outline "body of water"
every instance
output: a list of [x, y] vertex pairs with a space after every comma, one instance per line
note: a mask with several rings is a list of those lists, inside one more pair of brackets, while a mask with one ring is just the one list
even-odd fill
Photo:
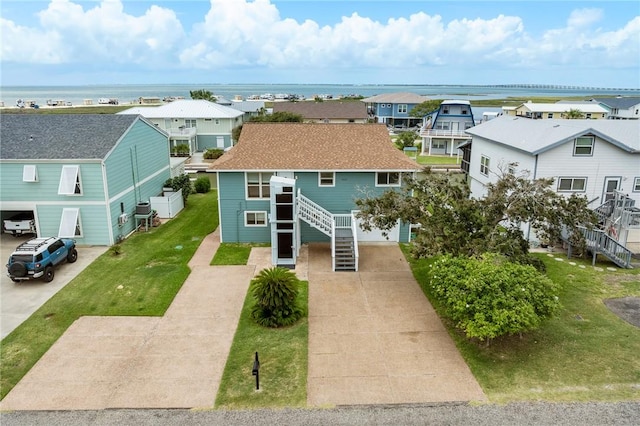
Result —
[[271, 94], [275, 96], [279, 94], [299, 95], [308, 98], [330, 95], [334, 98], [345, 96], [361, 96], [368, 97], [384, 93], [407, 92], [426, 96], [436, 99], [462, 99], [471, 100], [529, 96], [568, 97], [579, 96], [587, 98], [594, 95], [617, 96], [640, 96], [640, 89], [579, 87], [543, 85], [505, 85], [485, 86], [463, 85], [372, 85], [286, 84], [157, 84], [139, 85], [95, 85], [73, 86], [10, 86], [0, 87], [0, 100], [8, 107], [15, 106], [17, 100], [34, 101], [39, 105], [46, 105], [48, 100], [64, 101], [76, 105], [82, 105], [85, 100], [90, 100], [96, 105], [99, 98], [115, 98], [121, 103], [136, 103], [139, 97], [182, 97], [189, 99], [189, 91], [203, 89], [211, 91], [215, 96], [233, 100], [237, 95], [245, 99], [253, 95]]

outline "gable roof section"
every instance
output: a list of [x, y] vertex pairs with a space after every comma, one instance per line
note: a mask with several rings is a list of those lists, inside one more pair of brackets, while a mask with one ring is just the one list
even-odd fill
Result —
[[640, 121], [632, 120], [583, 120], [560, 119], [532, 120], [527, 118], [508, 116], [502, 116], [466, 130], [470, 134], [535, 155], [543, 152], [570, 141], [579, 136], [593, 134], [627, 152], [634, 153], [640, 153]]
[[362, 102], [369, 103], [386, 103], [419, 104], [426, 101], [430, 100], [428, 97], [411, 93], [405, 93], [402, 92], [398, 93], [389, 93], [377, 95], [367, 98], [361, 100]]
[[244, 114], [236, 109], [205, 100], [177, 100], [158, 107], [141, 108], [136, 107], [123, 111], [117, 114], [139, 114], [146, 118], [235, 118]]
[[127, 131], [140, 118], [136, 116], [105, 114], [2, 114], [0, 125], [0, 138], [2, 145], [0, 152], [0, 158], [4, 160], [10, 160], [104, 159]]
[[265, 170], [284, 171], [292, 170], [301, 171], [307, 170], [312, 171], [324, 170], [333, 171], [372, 171], [376, 170], [407, 171], [420, 170], [419, 166], [393, 145], [385, 125], [381, 124], [342, 124], [320, 123], [252, 123], [244, 124], [238, 144], [223, 155], [212, 165], [211, 169], [221, 171]]
[[275, 102], [273, 105], [273, 112], [288, 112], [301, 115], [305, 119], [368, 119], [366, 105], [360, 102], [325, 101], [321, 102], [306, 101], [300, 102]]
[[596, 102], [607, 106], [611, 108], [624, 109], [628, 109], [632, 107], [640, 104], [640, 97], [615, 97], [611, 98], [596, 98], [592, 99], [592, 102]]

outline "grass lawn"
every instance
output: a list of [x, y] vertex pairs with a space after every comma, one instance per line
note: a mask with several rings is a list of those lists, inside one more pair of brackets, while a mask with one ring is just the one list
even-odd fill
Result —
[[441, 314], [442, 308], [432, 296], [426, 282], [426, 272], [430, 261], [409, 259], [414, 275], [438, 312], [472, 371], [492, 403], [526, 400], [566, 401], [608, 401], [640, 399], [640, 329], [622, 320], [608, 310], [602, 301], [608, 298], [640, 295], [640, 271], [595, 271], [589, 261], [571, 260], [587, 267], [582, 269], [565, 261], [557, 261], [543, 253], [538, 255], [546, 262], [548, 276], [561, 285], [561, 302], [563, 306], [558, 315], [544, 324], [541, 328], [522, 337], [515, 336], [496, 339], [489, 347], [469, 341]]
[[[246, 409], [272, 407], [306, 407], [307, 392], [306, 394], [308, 351], [307, 347], [308, 337], [308, 319], [306, 315], [297, 323], [290, 327], [271, 329], [259, 326], [249, 317], [254, 303], [253, 296], [248, 292], [227, 361], [214, 407], [224, 409]], [[260, 368], [260, 391], [255, 391], [255, 376], [251, 376], [255, 351], [259, 352]], [[308, 313], [308, 283], [302, 280], [297, 302]]]
[[210, 264], [213, 265], [246, 265], [251, 251], [251, 248], [260, 246], [263, 247], [269, 246], [269, 244], [239, 243], [221, 243]]
[[[121, 253], [116, 256], [111, 249], [98, 258], [1, 342], [0, 356], [2, 361], [0, 368], [0, 398], [4, 397], [75, 320], [82, 316], [158, 316], [163, 315], [190, 272], [187, 264], [204, 237], [218, 226], [217, 192], [213, 190], [207, 194], [190, 194], [186, 208], [174, 219], [146, 233], [136, 233], [119, 245]], [[79, 248], [80, 257], [83, 251]]]
[[460, 159], [455, 156], [452, 157], [448, 156], [444, 156], [434, 155], [430, 156], [426, 155], [418, 155], [417, 160], [418, 164], [423, 165], [436, 165], [434, 166], [443, 165], [459, 165], [461, 161], [461, 157]]

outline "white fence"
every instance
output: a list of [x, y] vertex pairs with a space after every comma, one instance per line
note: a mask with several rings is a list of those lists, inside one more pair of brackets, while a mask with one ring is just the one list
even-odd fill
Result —
[[184, 203], [182, 195], [182, 188], [177, 192], [165, 192], [165, 196], [159, 197], [151, 197], [150, 199], [151, 209], [156, 210], [159, 218], [174, 218], [184, 207]]

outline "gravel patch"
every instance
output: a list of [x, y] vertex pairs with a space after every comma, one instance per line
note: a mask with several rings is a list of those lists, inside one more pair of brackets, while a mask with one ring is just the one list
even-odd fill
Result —
[[156, 425], [223, 425], [228, 426], [254, 424], [285, 425], [342, 425], [346, 426], [357, 425], [465, 425], [493, 426], [506, 425], [568, 425], [593, 426], [620, 425], [636, 425], [640, 416], [640, 402], [600, 403], [580, 403], [562, 404], [533, 402], [502, 405], [489, 404], [473, 406], [464, 404], [389, 406], [372, 406], [342, 407], [331, 409], [285, 409], [238, 411], [142, 410], [62, 411], [25, 411], [4, 413], [0, 414], [0, 423], [4, 426], [45, 425], [52, 426], [137, 424], [135, 426]]
[[614, 313], [624, 320], [637, 327], [640, 327], [640, 297], [623, 297], [625, 298], [609, 299], [604, 301], [605, 305]]

